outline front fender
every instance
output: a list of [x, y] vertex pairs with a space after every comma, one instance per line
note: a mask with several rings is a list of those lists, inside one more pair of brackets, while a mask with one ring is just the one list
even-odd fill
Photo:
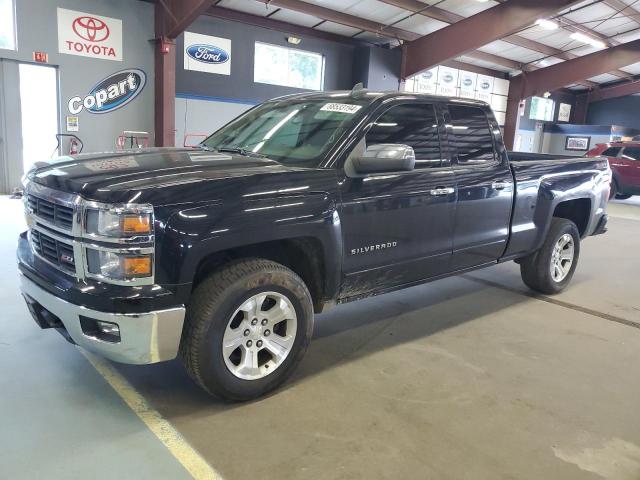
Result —
[[342, 256], [342, 246], [340, 221], [335, 202], [328, 193], [319, 192], [296, 196], [281, 196], [256, 200], [242, 200], [238, 202], [220, 202], [210, 205], [185, 207], [174, 212], [167, 221], [160, 258], [165, 275], [176, 283], [187, 283], [192, 282], [200, 262], [210, 255], [232, 249], [272, 241], [301, 238], [312, 238], [319, 241], [324, 251], [325, 268], [327, 287], [339, 284]]

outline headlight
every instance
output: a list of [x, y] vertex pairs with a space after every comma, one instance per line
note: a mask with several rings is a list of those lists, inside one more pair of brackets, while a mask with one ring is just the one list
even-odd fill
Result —
[[95, 275], [113, 280], [125, 281], [153, 276], [153, 254], [133, 254], [116, 252], [87, 248], [87, 260], [89, 273]]
[[88, 209], [86, 216], [86, 230], [87, 234], [108, 237], [130, 237], [140, 235], [150, 235], [153, 230], [153, 211], [151, 206], [136, 206], [135, 208], [129, 209], [122, 209], [118, 208], [109, 210]]

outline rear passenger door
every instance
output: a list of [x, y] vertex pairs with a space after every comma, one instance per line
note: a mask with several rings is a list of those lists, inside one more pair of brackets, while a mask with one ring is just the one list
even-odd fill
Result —
[[633, 146], [635, 147], [625, 147], [620, 157], [616, 159], [617, 169], [619, 173], [618, 180], [622, 185], [626, 191], [633, 192], [640, 191], [640, 147]]
[[450, 103], [446, 116], [446, 126], [448, 143], [451, 150], [452, 164], [458, 188], [458, 200], [456, 210], [453, 245], [452, 270], [459, 270], [493, 262], [503, 255], [508, 240], [514, 189], [513, 178], [505, 152], [496, 152], [500, 132], [497, 123], [485, 113], [482, 107]]

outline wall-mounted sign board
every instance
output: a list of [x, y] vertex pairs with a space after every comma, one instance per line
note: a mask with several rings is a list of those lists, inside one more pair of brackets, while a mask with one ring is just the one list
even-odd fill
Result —
[[61, 8], [57, 8], [58, 34], [58, 48], [60, 53], [100, 59], [123, 61], [122, 36], [122, 20], [98, 15]]
[[184, 69], [224, 75], [230, 75], [231, 63], [231, 40], [223, 38], [189, 32], [185, 32], [184, 37]]

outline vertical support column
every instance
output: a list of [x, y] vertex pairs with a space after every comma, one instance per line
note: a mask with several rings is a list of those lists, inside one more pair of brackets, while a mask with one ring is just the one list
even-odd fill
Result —
[[515, 141], [516, 131], [518, 120], [521, 93], [523, 85], [522, 75], [512, 79], [510, 84], [504, 130], [504, 141], [505, 145], [508, 150], [513, 150]]
[[175, 79], [176, 60], [175, 41], [167, 38], [160, 38], [156, 40], [155, 51], [155, 142], [156, 146], [175, 146], [175, 100], [176, 96]]
[[175, 41], [166, 37], [166, 33], [172, 21], [162, 2], [155, 2], [155, 44], [154, 48], [155, 70], [155, 146], [175, 146], [175, 74], [176, 60]]
[[587, 124], [587, 117], [590, 100], [589, 92], [581, 95], [576, 96], [576, 100], [575, 107], [572, 113], [571, 118], [571, 123], [576, 124]]

